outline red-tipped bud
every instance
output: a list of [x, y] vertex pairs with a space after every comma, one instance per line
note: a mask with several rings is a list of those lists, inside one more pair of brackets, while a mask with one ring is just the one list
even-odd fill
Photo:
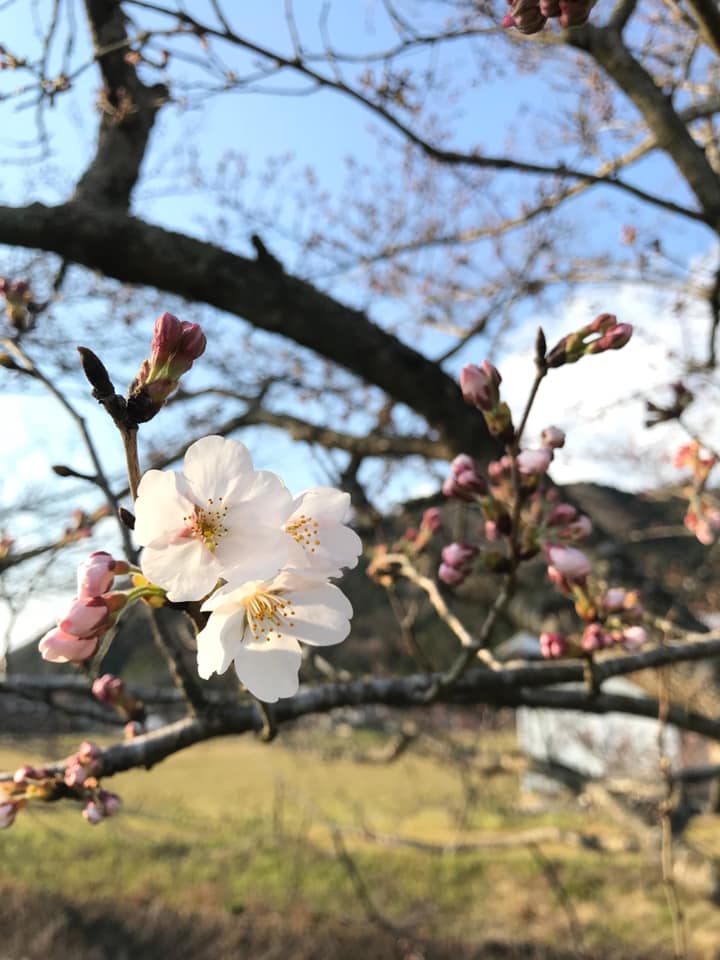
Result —
[[469, 403], [484, 411], [490, 411], [499, 403], [499, 387], [502, 378], [498, 370], [486, 358], [480, 368], [474, 364], [468, 364], [463, 367], [460, 376], [460, 384], [464, 399]]
[[129, 565], [124, 561], [117, 561], [108, 553], [104, 551], [96, 551], [79, 564], [77, 573], [78, 593], [78, 598], [83, 599], [96, 597], [107, 592], [112, 585], [115, 576], [126, 574], [129, 570]]
[[567, 651], [568, 646], [566, 637], [560, 633], [552, 632], [549, 633], [545, 632], [539, 636], [541, 655], [546, 658], [553, 658], [562, 657]]
[[105, 674], [95, 679], [92, 685], [92, 695], [100, 702], [110, 705], [114, 705], [120, 702], [124, 696], [125, 690], [124, 683], [120, 678], [110, 674]]
[[604, 630], [601, 624], [595, 622], [588, 625], [584, 631], [581, 640], [581, 646], [584, 651], [590, 653], [612, 646], [614, 641], [611, 635]]

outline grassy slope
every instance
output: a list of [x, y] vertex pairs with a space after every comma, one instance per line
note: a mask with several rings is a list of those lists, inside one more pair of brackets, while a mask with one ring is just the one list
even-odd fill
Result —
[[[154, 772], [132, 771], [105, 785], [120, 792], [126, 805], [121, 815], [96, 827], [88, 827], [71, 804], [24, 810], [13, 828], [0, 834], [2, 881], [31, 897], [41, 891], [81, 902], [99, 897], [120, 897], [123, 904], [164, 904], [179, 911], [198, 910], [214, 922], [225, 917], [271, 914], [364, 924], [367, 912], [334, 845], [329, 821], [442, 843], [472, 840], [549, 824], [617, 839], [622, 831], [572, 804], [530, 814], [519, 806], [516, 777], [509, 774], [474, 782], [478, 798], [468, 814], [457, 770], [435, 758], [410, 752], [392, 765], [360, 764], [306, 750], [290, 750], [280, 741], [270, 746], [239, 738], [200, 745], [168, 761]], [[439, 857], [409, 849], [388, 849], [346, 833], [343, 840], [379, 914], [414, 937], [540, 942], [569, 946], [568, 921], [542, 863], [529, 847]], [[625, 944], [623, 956], [639, 957], [646, 948], [657, 957], [670, 945], [670, 924], [657, 863], [640, 853], [605, 854], [558, 844], [543, 844], [542, 853], [553, 861], [582, 926], [584, 942], [609, 957], [610, 944]], [[701, 897], [683, 897], [698, 956], [713, 956], [703, 949], [720, 936], [720, 915]], [[47, 749], [22, 750], [0, 743], [0, 770], [47, 757]]]

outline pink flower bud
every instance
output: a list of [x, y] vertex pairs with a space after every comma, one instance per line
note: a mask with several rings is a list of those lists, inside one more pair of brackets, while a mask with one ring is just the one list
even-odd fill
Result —
[[484, 531], [486, 539], [492, 542], [498, 540], [501, 534], [500, 532], [498, 522], [491, 520], [486, 520], [484, 526]]
[[553, 426], [543, 429], [541, 436], [542, 445], [552, 450], [564, 447], [566, 437], [565, 432], [556, 427]]
[[475, 406], [484, 411], [490, 411], [496, 406], [499, 400], [499, 385], [502, 381], [498, 370], [486, 359], [480, 368], [474, 364], [468, 364], [463, 367], [460, 376], [460, 384], [463, 395], [466, 402]]
[[43, 659], [52, 662], [63, 662], [80, 663], [93, 657], [97, 649], [98, 643], [97, 637], [83, 638], [67, 634], [58, 628], [48, 632], [41, 640], [39, 644], [39, 650]]
[[545, 544], [545, 552], [548, 564], [569, 581], [576, 582], [582, 581], [591, 571], [591, 565], [586, 555], [576, 548], [555, 544]]
[[547, 526], [565, 526], [575, 520], [578, 515], [577, 511], [572, 505], [565, 503], [560, 503], [555, 506], [549, 516], [547, 522]]
[[151, 365], [161, 366], [167, 363], [178, 348], [182, 334], [182, 324], [176, 317], [168, 312], [164, 312], [155, 320], [151, 350]]
[[589, 353], [594, 353], [619, 349], [626, 345], [632, 337], [633, 329], [631, 324], [624, 323], [617, 325], [592, 344], [588, 350]]
[[114, 705], [122, 698], [125, 689], [123, 681], [118, 677], [111, 674], [104, 674], [96, 679], [92, 685], [92, 694], [99, 702]]
[[478, 552], [477, 547], [467, 543], [454, 542], [444, 548], [441, 555], [444, 564], [452, 567], [461, 568], [471, 563]]
[[102, 597], [95, 597], [87, 599], [75, 599], [72, 604], [66, 616], [60, 620], [58, 625], [61, 631], [78, 638], [85, 639], [98, 636], [104, 632], [108, 624], [108, 605]]
[[528, 35], [540, 32], [548, 19], [541, 13], [539, 0], [512, 0], [509, 13], [503, 20], [503, 26], [514, 26], [522, 33]]
[[543, 657], [548, 658], [554, 658], [563, 656], [567, 650], [567, 641], [564, 635], [556, 632], [549, 633], [545, 632], [540, 635], [540, 647]]
[[460, 584], [466, 579], [467, 573], [463, 570], [445, 563], [441, 563], [438, 572], [438, 577], [441, 581], [450, 586], [455, 586]]
[[76, 756], [78, 761], [88, 768], [90, 772], [94, 775], [99, 773], [102, 767], [102, 751], [98, 746], [89, 741], [83, 741], [78, 749]]
[[0, 802], [0, 829], [4, 829], [9, 827], [14, 823], [18, 809], [17, 804], [11, 801], [6, 801], [4, 802]]
[[440, 510], [436, 507], [432, 507], [425, 510], [421, 523], [421, 526], [433, 534], [442, 528], [442, 516]]
[[648, 636], [646, 630], [641, 626], [631, 626], [624, 629], [621, 639], [624, 647], [629, 650], [634, 650], [643, 646], [648, 640]]
[[460, 454], [451, 462], [451, 474], [443, 483], [443, 492], [446, 496], [471, 501], [477, 496], [487, 492], [487, 484], [478, 469], [476, 462], [466, 454]]
[[82, 811], [82, 815], [87, 822], [91, 825], [97, 825], [106, 817], [100, 805], [92, 800], [88, 800], [85, 804]]
[[517, 466], [520, 473], [526, 476], [540, 476], [544, 474], [548, 468], [553, 458], [552, 450], [545, 448], [535, 450], [526, 449], [520, 452], [517, 457]]
[[590, 623], [584, 630], [581, 641], [581, 647], [586, 652], [593, 652], [611, 646], [613, 642], [612, 636], [605, 631], [600, 623]]
[[78, 598], [83, 599], [96, 597], [108, 591], [112, 585], [115, 576], [129, 572], [129, 565], [123, 561], [117, 561], [108, 553], [104, 551], [96, 551], [79, 564], [77, 573], [78, 591]]

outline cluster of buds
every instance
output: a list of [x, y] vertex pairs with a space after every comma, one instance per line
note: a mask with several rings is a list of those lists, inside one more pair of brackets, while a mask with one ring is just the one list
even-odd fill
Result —
[[50, 802], [66, 798], [72, 798], [83, 802], [82, 816], [90, 823], [96, 823], [120, 810], [120, 799], [116, 795], [101, 789], [98, 778], [102, 768], [102, 754], [99, 748], [88, 741], [81, 743], [77, 751], [65, 760], [62, 770], [57, 771], [25, 765], [15, 771], [12, 782], [0, 784], [0, 829], [13, 825], [19, 810], [31, 801]]
[[480, 367], [474, 364], [465, 364], [460, 375], [460, 385], [465, 401], [474, 406], [482, 412], [490, 433], [504, 443], [510, 442], [514, 435], [511, 411], [508, 405], [500, 399], [499, 389], [502, 378], [496, 367], [485, 359]]
[[181, 377], [190, 370], [194, 362], [205, 352], [206, 338], [198, 324], [180, 320], [166, 311], [155, 322], [150, 358], [144, 360], [129, 390], [127, 403], [128, 411], [136, 423], [146, 422], [154, 417], [178, 386]]
[[24, 279], [16, 280], [0, 277], [0, 294], [5, 300], [5, 312], [11, 326], [18, 331], [26, 331], [32, 328], [37, 308], [33, 298], [33, 294], [28, 281]]
[[120, 798], [115, 794], [100, 788], [99, 778], [102, 768], [102, 751], [94, 744], [85, 740], [76, 752], [65, 760], [64, 784], [83, 801], [82, 817], [91, 825], [95, 825], [118, 812], [121, 805]]
[[471, 502], [477, 500], [487, 493], [488, 488], [486, 480], [481, 474], [478, 466], [474, 459], [466, 454], [459, 454], [451, 463], [451, 472], [444, 482], [442, 488], [443, 494], [449, 498], [455, 498]]
[[718, 459], [716, 455], [704, 451], [697, 440], [684, 445], [677, 451], [674, 461], [676, 468], [691, 470], [691, 481], [687, 489], [689, 501], [684, 521], [685, 526], [702, 544], [707, 545], [714, 543], [720, 530], [720, 506], [705, 490], [710, 474]]
[[92, 693], [98, 702], [114, 708], [129, 721], [141, 723], [145, 720], [145, 708], [143, 703], [130, 694], [121, 678], [108, 673], [97, 677], [92, 685]]
[[584, 356], [620, 349], [626, 345], [632, 336], [633, 329], [631, 324], [618, 323], [615, 315], [605, 313], [598, 316], [589, 324], [574, 332], [563, 337], [547, 354], [546, 361], [548, 367], [556, 367], [576, 362]]
[[546, 554], [551, 553], [552, 560], [558, 564], [557, 568], [549, 567], [548, 571], [552, 579], [566, 592], [572, 593], [575, 599], [575, 609], [584, 626], [578, 637], [569, 637], [559, 633], [543, 633], [540, 638], [540, 647], [542, 655], [547, 658], [582, 655], [589, 657], [598, 652], [611, 647], [620, 646], [627, 650], [635, 650], [647, 643], [649, 636], [642, 622], [644, 612], [636, 592], [617, 587], [608, 589], [601, 585], [594, 587], [589, 584], [590, 565], [582, 553], [574, 548], [546, 547]]
[[587, 21], [590, 12], [597, 0], [508, 0], [509, 12], [503, 17], [502, 26], [506, 28], [514, 27], [524, 34], [530, 35], [540, 32], [545, 26], [548, 20], [556, 17], [563, 28], [575, 27], [583, 24]]
[[109, 554], [103, 551], [96, 551], [79, 565], [77, 575], [77, 595], [72, 601], [67, 611], [58, 621], [57, 627], [46, 634], [40, 642], [39, 647], [42, 658], [52, 662], [64, 662], [81, 663], [91, 658], [97, 650], [100, 638], [112, 627], [128, 601], [128, 593], [119, 591], [109, 592], [116, 576], [127, 574], [130, 568], [126, 562], [116, 560]]
[[102, 753], [99, 747], [89, 741], [83, 741], [77, 751], [65, 760], [65, 766], [64, 781], [67, 786], [72, 788], [86, 785], [91, 788], [97, 786], [97, 780], [102, 768]]
[[442, 560], [438, 572], [439, 579], [449, 586], [459, 586], [472, 571], [473, 561], [478, 553], [478, 548], [471, 544], [460, 542], [454, 542], [445, 547], [442, 551]]

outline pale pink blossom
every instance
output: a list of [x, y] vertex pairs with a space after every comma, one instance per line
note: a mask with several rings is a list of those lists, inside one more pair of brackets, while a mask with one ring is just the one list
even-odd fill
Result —
[[287, 567], [303, 575], [323, 578], [340, 576], [343, 568], [355, 568], [362, 549], [362, 543], [358, 535], [345, 524], [350, 511], [350, 495], [331, 487], [317, 487], [305, 491], [294, 498], [291, 513], [283, 526], [288, 538], [288, 550]]
[[217, 436], [209, 436], [195, 442], [187, 449], [182, 472], [151, 470], [142, 477], [135, 506], [136, 517], [135, 536], [143, 547], [142, 570], [147, 579], [165, 589], [171, 601], [200, 600], [214, 588], [221, 577], [234, 584], [272, 577], [285, 565], [292, 540], [282, 528], [294, 510], [292, 498], [279, 477], [267, 471], [254, 471], [249, 453], [243, 444]]
[[352, 607], [338, 587], [323, 581], [306, 579], [291, 571], [284, 571], [271, 580], [248, 582], [239, 587], [224, 586], [205, 602], [202, 609], [212, 611], [208, 622], [197, 638], [199, 675], [206, 679], [214, 673], [223, 674], [233, 661], [239, 679], [255, 697], [266, 702], [275, 702], [278, 698], [293, 696], [299, 688], [298, 673], [301, 661], [301, 642], [313, 646], [323, 646], [341, 643], [349, 633]]
[[82, 815], [87, 822], [91, 825], [97, 825], [105, 818], [105, 814], [100, 804], [93, 800], [88, 800], [85, 804], [82, 811]]
[[463, 367], [459, 379], [460, 385], [465, 401], [476, 406], [481, 410], [490, 411], [499, 403], [499, 386], [502, 379], [500, 373], [486, 358], [480, 368], [474, 364], [468, 364]]

